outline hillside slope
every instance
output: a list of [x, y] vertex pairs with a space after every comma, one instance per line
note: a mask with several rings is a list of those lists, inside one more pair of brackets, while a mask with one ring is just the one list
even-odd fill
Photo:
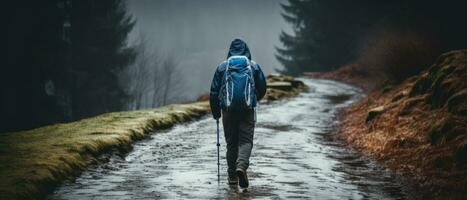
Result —
[[415, 182], [427, 198], [434, 199], [446, 198], [451, 199], [461, 199], [467, 196], [467, 50], [459, 50], [442, 54], [428, 70], [406, 80], [402, 83], [391, 88], [375, 89], [366, 97], [342, 112], [342, 123], [340, 127], [340, 136], [352, 146], [384, 163], [390, 168], [405, 174]]

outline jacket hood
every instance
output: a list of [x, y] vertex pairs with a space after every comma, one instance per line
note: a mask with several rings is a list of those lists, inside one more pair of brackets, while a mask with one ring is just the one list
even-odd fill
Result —
[[246, 43], [240, 39], [234, 39], [231, 43], [228, 54], [227, 58], [231, 57], [232, 56], [244, 56], [248, 57], [249, 60], [251, 60], [251, 56], [250, 51]]

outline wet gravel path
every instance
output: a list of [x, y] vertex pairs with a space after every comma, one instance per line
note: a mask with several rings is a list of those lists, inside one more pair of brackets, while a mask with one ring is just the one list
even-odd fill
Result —
[[48, 199], [239, 199], [283, 199], [300, 198], [323, 199], [406, 199], [408, 191], [404, 185], [396, 176], [368, 159], [349, 149], [333, 137], [337, 111], [361, 97], [362, 91], [351, 86], [333, 81], [305, 79], [305, 83], [310, 86], [310, 91], [302, 93], [298, 97], [284, 101], [260, 106], [257, 117], [258, 121], [255, 133], [255, 139], [249, 172], [250, 184], [248, 191], [239, 191], [237, 187], [228, 187], [226, 180], [225, 141], [221, 142], [221, 182], [217, 183], [217, 178], [215, 121], [209, 118], [190, 123], [179, 125], [169, 130], [158, 132], [146, 139], [135, 144], [134, 150], [124, 157], [112, 156], [109, 162], [93, 168], [85, 172], [72, 183], [66, 183], [52, 194]]

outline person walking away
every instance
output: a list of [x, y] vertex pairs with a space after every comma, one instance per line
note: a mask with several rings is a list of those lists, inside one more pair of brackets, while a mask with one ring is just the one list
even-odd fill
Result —
[[249, 166], [249, 160], [253, 145], [254, 128], [256, 121], [256, 107], [258, 103], [264, 96], [266, 92], [266, 81], [263, 73], [259, 65], [251, 59], [251, 53], [246, 43], [239, 39], [234, 39], [231, 43], [228, 53], [227, 60], [218, 65], [211, 84], [210, 95], [210, 103], [212, 114], [215, 120], [219, 120], [222, 115], [222, 121], [224, 129], [224, 134], [227, 145], [227, 151], [226, 156], [228, 167], [228, 183], [232, 185], [239, 184], [240, 187], [247, 188], [249, 184], [247, 174], [247, 170]]

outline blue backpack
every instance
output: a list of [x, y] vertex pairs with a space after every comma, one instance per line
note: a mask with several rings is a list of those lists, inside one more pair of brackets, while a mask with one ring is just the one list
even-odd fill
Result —
[[226, 62], [226, 66], [225, 73], [223, 77], [220, 95], [220, 103], [222, 108], [228, 111], [237, 110], [244, 110], [249, 109], [251, 110], [255, 108], [257, 99], [252, 66], [251, 65], [251, 61], [245, 56], [230, 56]]

